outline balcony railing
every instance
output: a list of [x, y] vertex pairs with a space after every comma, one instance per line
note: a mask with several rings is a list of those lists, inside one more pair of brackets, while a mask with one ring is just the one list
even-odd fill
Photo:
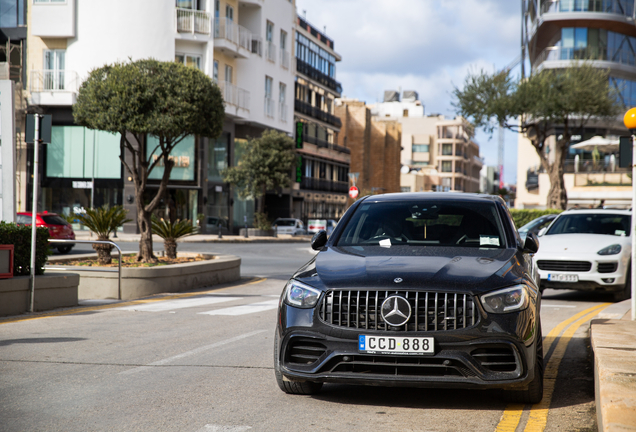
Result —
[[320, 139], [316, 137], [307, 135], [303, 135], [304, 141], [308, 143], [313, 144], [320, 148], [329, 148], [342, 153], [350, 154], [351, 150], [349, 148], [330, 143], [328, 141]]
[[281, 67], [285, 69], [289, 69], [290, 59], [290, 54], [289, 52], [285, 50], [281, 50], [280, 53], [280, 61]]
[[341, 84], [334, 79], [325, 74], [312, 66], [308, 63], [296, 58], [296, 70], [310, 78], [315, 80], [338, 93], [342, 93], [342, 88]]
[[263, 55], [263, 42], [261, 37], [254, 35], [252, 35], [251, 48], [251, 52], [260, 56], [261, 58]]
[[54, 92], [58, 91], [67, 92], [78, 92], [80, 83], [77, 72], [68, 70], [34, 70], [30, 72], [29, 92]]
[[579, 0], [552, 0], [554, 1], [544, 2], [541, 7], [541, 14], [550, 13], [579, 12], [591, 12], [615, 14], [632, 17], [634, 9], [634, 4], [633, 0], [587, 0], [583, 1]]
[[335, 192], [346, 193], [348, 190], [348, 182], [337, 181], [333, 181], [325, 179], [314, 178], [310, 177], [302, 177], [300, 188], [307, 190], [316, 190], [328, 192]]
[[312, 117], [333, 125], [339, 128], [343, 125], [342, 124], [340, 118], [325, 112], [316, 107], [311, 106], [311, 105], [300, 100], [296, 99], [295, 102], [295, 110], [301, 113]]
[[275, 118], [275, 104], [274, 100], [270, 97], [265, 96], [264, 101], [264, 113], [267, 118]]
[[223, 98], [226, 104], [242, 109], [249, 111], [250, 99], [250, 92], [234, 85], [228, 82], [222, 81], [216, 83], [220, 87]]
[[588, 48], [572, 48], [550, 47], [542, 51], [534, 62], [535, 68], [546, 61], [588, 60], [595, 61], [606, 61], [631, 66], [636, 66], [636, 56], [635, 52], [629, 49]]
[[266, 44], [266, 59], [272, 63], [276, 63], [276, 47], [273, 42], [269, 41]]
[[283, 103], [279, 103], [278, 105], [279, 109], [279, 117], [280, 121], [286, 123], [287, 121], [287, 105]]
[[191, 33], [210, 34], [211, 22], [211, 14], [208, 12], [196, 10], [180, 8], [176, 8], [176, 26], [178, 32]]
[[252, 51], [252, 34], [245, 28], [226, 18], [215, 18], [215, 28], [214, 35], [215, 39], [225, 39], [248, 51]]

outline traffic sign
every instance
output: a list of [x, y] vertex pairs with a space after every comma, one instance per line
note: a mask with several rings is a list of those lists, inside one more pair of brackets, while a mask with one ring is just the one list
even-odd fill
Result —
[[358, 196], [359, 192], [359, 189], [355, 186], [351, 186], [349, 190], [349, 196], [353, 199], [354, 199]]

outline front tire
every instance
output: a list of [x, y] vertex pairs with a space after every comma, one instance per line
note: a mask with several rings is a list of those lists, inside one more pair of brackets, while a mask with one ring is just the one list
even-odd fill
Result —
[[614, 302], [618, 302], [626, 300], [631, 298], [631, 266], [627, 272], [625, 284], [622, 290], [612, 293]]
[[543, 384], [544, 368], [543, 347], [543, 343], [541, 325], [540, 320], [537, 325], [538, 326], [536, 355], [534, 368], [535, 372], [534, 378], [528, 385], [526, 389], [522, 390], [504, 390], [504, 397], [507, 402], [526, 404], [537, 404], [543, 399]]
[[288, 394], [309, 395], [319, 392], [322, 387], [323, 383], [318, 383], [307, 381], [292, 381], [285, 379], [280, 369], [279, 350], [279, 338], [278, 331], [275, 332], [274, 349], [274, 370], [277, 383], [281, 390]]
[[69, 246], [58, 246], [57, 249], [60, 254], [66, 254], [70, 252], [73, 246], [67, 245]]

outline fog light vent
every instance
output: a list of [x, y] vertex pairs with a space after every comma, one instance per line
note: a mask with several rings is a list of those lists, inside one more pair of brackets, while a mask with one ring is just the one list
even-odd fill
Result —
[[603, 278], [602, 281], [606, 283], [614, 283], [615, 279], [616, 278]]

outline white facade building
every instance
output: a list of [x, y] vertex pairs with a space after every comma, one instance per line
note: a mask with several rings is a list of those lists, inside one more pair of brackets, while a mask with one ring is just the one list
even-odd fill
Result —
[[[219, 84], [225, 101], [226, 118], [222, 136], [215, 140], [197, 137], [184, 143], [181, 150], [191, 163], [172, 177], [167, 200], [176, 202], [178, 217], [194, 220], [201, 214], [219, 218], [231, 229], [238, 222], [243, 225], [244, 216], [251, 220], [253, 203], [241, 202], [221, 179], [220, 170], [236, 163], [247, 137], [258, 137], [265, 129], [276, 129], [292, 135], [295, 73], [292, 52], [294, 37], [295, 5], [293, 0], [155, 0], [151, 1], [95, 0], [88, 2], [39, 0], [29, 5], [27, 20], [27, 96], [30, 104], [53, 116], [53, 142], [43, 157], [48, 162], [42, 180], [42, 209], [66, 214], [78, 205], [87, 207], [91, 191], [72, 188], [72, 181], [95, 179], [94, 204], [124, 204], [134, 214], [132, 187], [124, 170], [119, 176], [118, 145], [108, 137], [90, 133], [73, 123], [72, 110], [81, 83], [93, 69], [108, 64], [151, 58], [162, 61], [178, 61], [201, 70]], [[110, 160], [106, 154], [97, 166], [94, 161], [107, 146], [112, 146]], [[134, 221], [126, 230], [137, 230]], [[111, 169], [104, 169], [100, 164], [112, 165]], [[237, 213], [232, 210], [232, 203], [236, 203]], [[94, 147], [95, 140], [100, 142], [99, 149]]]

